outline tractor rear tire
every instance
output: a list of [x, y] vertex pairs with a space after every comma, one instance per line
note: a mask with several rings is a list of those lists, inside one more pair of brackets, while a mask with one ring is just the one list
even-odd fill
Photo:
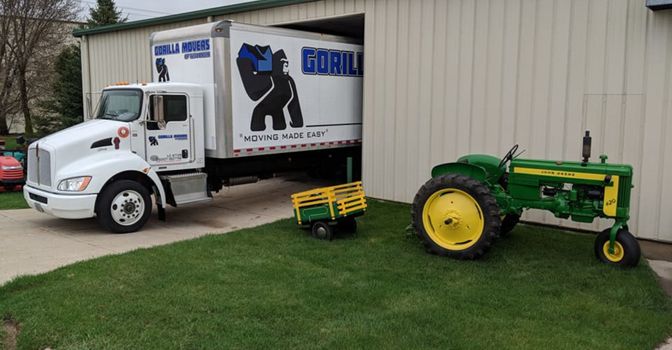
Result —
[[625, 229], [620, 229], [617, 234], [614, 253], [609, 253], [608, 249], [610, 238], [610, 229], [607, 229], [599, 233], [595, 241], [594, 248], [595, 255], [601, 262], [612, 265], [616, 265], [622, 267], [636, 267], [640, 259], [641, 253], [639, 244], [635, 237], [630, 232]]
[[424, 245], [427, 251], [437, 255], [470, 260], [479, 258], [489, 249], [494, 239], [498, 236], [501, 224], [500, 211], [495, 199], [491, 194], [487, 186], [471, 177], [455, 174], [447, 174], [430, 179], [419, 189], [414, 199], [411, 212], [412, 225], [417, 235]]
[[500, 233], [500, 237], [506, 237], [515, 227], [518, 223], [520, 219], [520, 216], [515, 214], [506, 214], [502, 220], [501, 224]]

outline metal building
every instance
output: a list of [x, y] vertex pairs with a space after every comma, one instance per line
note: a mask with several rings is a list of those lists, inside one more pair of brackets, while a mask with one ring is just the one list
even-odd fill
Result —
[[[152, 78], [148, 36], [155, 31], [224, 19], [254, 24], [282, 26], [363, 37], [365, 46], [363, 178], [368, 193], [373, 197], [409, 203], [420, 185], [428, 179], [431, 166], [471, 152], [502, 154], [515, 142], [528, 151], [526, 157], [578, 160], [583, 129], [592, 130], [594, 156], [608, 152], [609, 161], [632, 163], [636, 170], [631, 230], [641, 238], [672, 241], [672, 217], [666, 210], [672, 207], [672, 182], [665, 177], [672, 172], [672, 62], [672, 10], [651, 11], [642, 0], [265, 0], [75, 32], [82, 40], [83, 89], [88, 110], [96, 101], [96, 94], [112, 81], [148, 81]], [[604, 224], [576, 225], [542, 213], [531, 213], [527, 220], [590, 229], [603, 228]], [[668, 0], [648, 0], [661, 9]]]

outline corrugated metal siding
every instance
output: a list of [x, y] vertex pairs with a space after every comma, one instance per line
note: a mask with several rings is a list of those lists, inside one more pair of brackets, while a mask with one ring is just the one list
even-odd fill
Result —
[[[365, 54], [364, 183], [370, 196], [405, 202], [411, 202], [415, 192], [428, 177], [432, 166], [467, 153], [489, 153], [503, 155], [514, 142], [527, 151], [524, 157], [579, 160], [583, 129], [590, 129], [593, 136], [593, 161], [602, 153], [608, 153], [610, 162], [632, 163], [636, 172], [631, 228], [640, 237], [672, 241], [672, 215], [667, 215], [667, 208], [672, 207], [672, 184], [664, 179], [672, 170], [672, 137], [672, 122], [668, 122], [672, 101], [672, 11], [651, 12], [641, 0], [387, 0], [369, 0], [366, 7]], [[591, 229], [603, 228], [606, 224], [578, 225], [555, 219], [551, 214], [529, 213], [527, 220]]]
[[244, 23], [264, 25], [274, 25], [316, 19], [363, 13], [366, 0], [324, 0], [281, 7], [252, 11], [217, 17], [218, 20], [229, 19]]

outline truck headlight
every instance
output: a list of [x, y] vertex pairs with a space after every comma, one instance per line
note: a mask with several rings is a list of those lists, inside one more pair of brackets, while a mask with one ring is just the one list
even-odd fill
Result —
[[4, 165], [0, 167], [3, 171], [18, 170], [22, 170], [22, 166], [21, 165], [9, 166]]
[[91, 180], [91, 176], [84, 176], [82, 177], [78, 177], [66, 179], [61, 181], [58, 186], [57, 189], [60, 191], [74, 192], [78, 192], [82, 191], [86, 189]]

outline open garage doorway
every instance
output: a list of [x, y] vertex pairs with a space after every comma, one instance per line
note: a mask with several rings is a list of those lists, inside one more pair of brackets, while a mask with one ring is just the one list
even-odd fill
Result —
[[[354, 15], [333, 17], [316, 20], [302, 21], [277, 25], [280, 27], [299, 30], [341, 36], [350, 38], [359, 44], [364, 44], [365, 14]], [[361, 180], [362, 168], [362, 145], [364, 141], [362, 137], [357, 150], [351, 158], [345, 162], [339, 171], [349, 173], [353, 180]], [[316, 175], [323, 177], [334, 170], [329, 164], [321, 164], [315, 169]], [[363, 102], [361, 112], [363, 120]], [[361, 88], [363, 93], [363, 83]], [[366, 47], [364, 50], [366, 56]], [[365, 74], [363, 79], [366, 79]], [[347, 79], [349, 77], [342, 77]]]
[[343, 16], [317, 20], [303, 21], [289, 24], [279, 25], [282, 27], [306, 31], [317, 32], [353, 38], [361, 40], [363, 43], [364, 35], [365, 18], [364, 14], [359, 14], [357, 15]]

